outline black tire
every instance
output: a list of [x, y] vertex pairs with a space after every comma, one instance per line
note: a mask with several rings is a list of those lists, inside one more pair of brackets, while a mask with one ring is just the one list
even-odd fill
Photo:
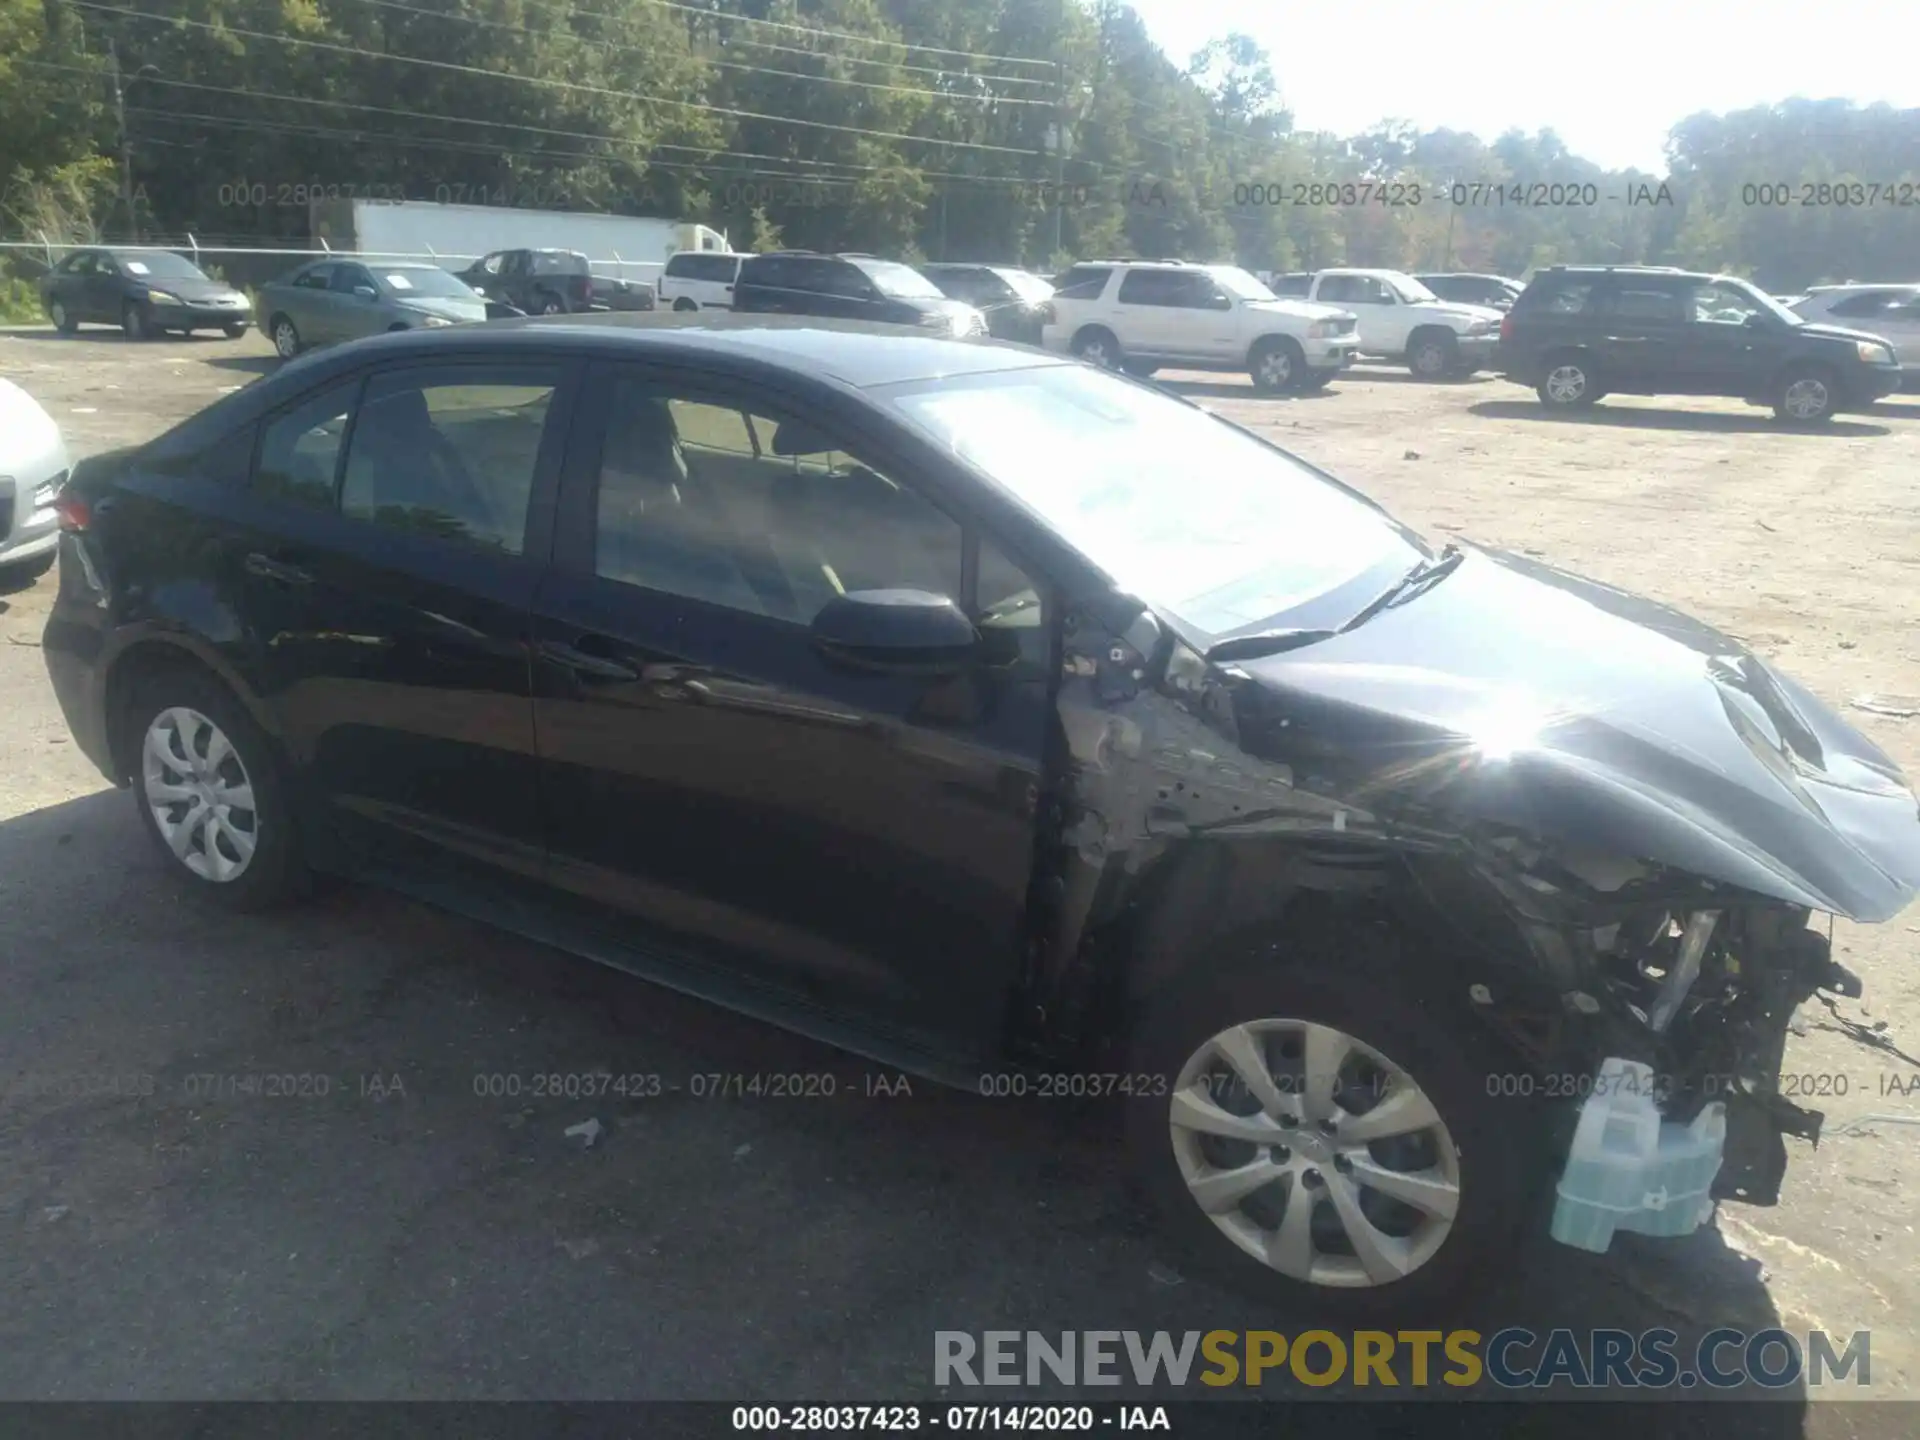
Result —
[[64, 335], [71, 335], [77, 332], [78, 322], [62, 301], [55, 299], [48, 306], [49, 317], [57, 332]]
[[1442, 380], [1450, 377], [1459, 366], [1458, 347], [1454, 335], [1447, 330], [1427, 329], [1414, 332], [1409, 342], [1406, 359], [1410, 373], [1423, 380]]
[[1547, 357], [1536, 392], [1542, 404], [1550, 410], [1567, 411], [1588, 408], [1598, 400], [1603, 392], [1591, 358], [1580, 352], [1563, 352]]
[[1124, 356], [1116, 336], [1103, 326], [1092, 325], [1085, 327], [1075, 334], [1070, 345], [1071, 354], [1085, 362], [1111, 370], [1120, 369], [1124, 362]]
[[[278, 752], [234, 695], [213, 676], [199, 669], [182, 667], [163, 670], [140, 683], [122, 715], [121, 753], [132, 769], [132, 794], [142, 823], [166, 862], [168, 872], [195, 894], [232, 909], [256, 912], [305, 895], [311, 888]], [[175, 853], [162, 834], [146, 794], [144, 740], [156, 717], [178, 707], [203, 715], [226, 736], [253, 794], [256, 846], [243, 871], [224, 882], [200, 875]]]
[[296, 326], [289, 316], [277, 314], [269, 320], [268, 333], [278, 354], [283, 360], [295, 358], [305, 347]]
[[228, 324], [222, 327], [224, 335], [231, 340], [237, 340], [241, 338], [247, 333], [248, 327], [245, 322]]
[[569, 313], [568, 306], [564, 298], [552, 293], [538, 297], [534, 312], [543, 315], [552, 315]]
[[1126, 374], [1133, 377], [1143, 379], [1150, 379], [1159, 372], [1160, 367], [1150, 362], [1139, 360], [1128, 359], [1123, 361], [1121, 367]]
[[1338, 369], [1310, 369], [1305, 371], [1298, 387], [1300, 393], [1305, 394], [1318, 393], [1325, 390], [1342, 372]]
[[1776, 418], [1792, 425], [1818, 425], [1830, 422], [1838, 411], [1841, 396], [1837, 381], [1830, 371], [1816, 365], [1795, 365], [1784, 372], [1775, 388], [1773, 406]]
[[[1128, 1146], [1133, 1169], [1187, 1265], [1268, 1303], [1308, 1316], [1368, 1323], [1433, 1317], [1462, 1305], [1475, 1289], [1516, 1270], [1517, 1248], [1538, 1228], [1525, 1224], [1547, 1172], [1543, 1128], [1531, 1102], [1490, 1098], [1488, 1077], [1517, 1068], [1466, 1011], [1467, 997], [1444, 994], [1422, 980], [1424, 956], [1404, 956], [1396, 934], [1382, 922], [1328, 918], [1289, 929], [1275, 950], [1213, 972], [1181, 976], [1139, 1007], [1130, 1071], [1166, 1079], [1166, 1094], [1128, 1100]], [[1264, 1019], [1298, 1020], [1341, 1030], [1404, 1070], [1433, 1105], [1457, 1154], [1458, 1210], [1435, 1251], [1403, 1277], [1382, 1283], [1344, 1286], [1295, 1279], [1255, 1258], [1221, 1230], [1190, 1194], [1171, 1138], [1171, 1093], [1190, 1057], [1228, 1028]], [[1325, 1188], [1312, 1193], [1315, 1248], [1325, 1258], [1320, 1225], [1337, 1219]], [[1361, 1105], [1342, 1105], [1337, 1123], [1351, 1123], [1376, 1101], [1363, 1088], [1341, 1092]], [[1434, 1147], [1417, 1158], [1444, 1165], [1438, 1133], [1410, 1143]], [[1259, 1146], [1244, 1143], [1247, 1157], [1225, 1156], [1217, 1163], [1227, 1169], [1259, 1159]], [[1412, 1168], [1371, 1146], [1372, 1161], [1387, 1170]], [[1273, 1203], [1278, 1187], [1270, 1185], [1239, 1205]], [[1214, 1089], [1224, 1108], [1244, 1113], [1227, 1089]], [[1377, 1198], [1367, 1202], [1380, 1215], [1381, 1192], [1345, 1182]], [[1237, 1207], [1227, 1213], [1238, 1223], [1249, 1216]]]
[[57, 550], [50, 550], [27, 561], [0, 564], [0, 590], [20, 590], [36, 583], [53, 569], [57, 561]]
[[140, 341], [152, 338], [155, 332], [151, 318], [143, 307], [129, 300], [122, 306], [121, 327], [126, 338], [131, 341]]
[[696, 312], [699, 308], [698, 304], [685, 297], [679, 297], [674, 302], [672, 308], [675, 313]]
[[1307, 372], [1304, 351], [1291, 337], [1265, 337], [1253, 346], [1248, 359], [1249, 373], [1255, 388], [1263, 393], [1273, 394], [1284, 393], [1295, 388]]

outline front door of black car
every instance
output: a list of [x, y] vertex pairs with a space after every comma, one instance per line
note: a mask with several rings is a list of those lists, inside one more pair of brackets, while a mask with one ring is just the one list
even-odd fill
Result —
[[557, 361], [389, 367], [332, 385], [280, 412], [262, 427], [250, 486], [230, 514], [232, 559], [262, 691], [274, 712], [325, 843], [337, 844], [346, 863], [393, 861], [444, 867], [450, 855], [465, 855], [534, 875], [542, 862], [529, 667], [529, 607], [551, 532], [551, 510], [570, 386], [568, 368]]
[[112, 256], [102, 253], [96, 256], [93, 266], [83, 277], [81, 284], [82, 309], [86, 319], [103, 322], [120, 323], [126, 296], [125, 277], [120, 266]]
[[[861, 462], [770, 394], [622, 368], [590, 387], [581, 440], [570, 448], [554, 564], [537, 597], [536, 716], [551, 874], [612, 932], [631, 936], [636, 918], [794, 998], [854, 1010], [920, 1034], [971, 1043], [997, 1030], [1022, 948], [1035, 792], [1048, 717], [1047, 612], [1031, 583], [988, 543], [975, 552], [966, 531], [872, 455]], [[840, 592], [903, 586], [949, 595], [981, 616], [995, 661], [941, 678], [836, 668], [811, 641], [810, 619]]]
[[1789, 335], [1788, 326], [1764, 310], [1752, 296], [1736, 286], [1710, 282], [1695, 285], [1685, 299], [1686, 321], [1677, 345], [1676, 366], [1684, 387], [1697, 393], [1760, 396], [1778, 367]]

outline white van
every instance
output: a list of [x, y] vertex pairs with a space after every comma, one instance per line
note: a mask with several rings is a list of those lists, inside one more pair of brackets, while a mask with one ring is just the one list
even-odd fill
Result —
[[734, 287], [744, 255], [724, 252], [683, 250], [669, 257], [657, 283], [657, 307], [682, 312], [711, 308], [728, 310], [732, 308]]

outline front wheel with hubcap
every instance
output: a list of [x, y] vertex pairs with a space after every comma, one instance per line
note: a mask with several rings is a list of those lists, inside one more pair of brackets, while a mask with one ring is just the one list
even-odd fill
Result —
[[1284, 336], [1260, 341], [1254, 348], [1249, 358], [1250, 376], [1256, 388], [1265, 393], [1279, 393], [1291, 389], [1306, 371], [1304, 354], [1297, 342]]
[[128, 713], [136, 796], [145, 825], [169, 861], [172, 871], [197, 891], [237, 909], [260, 909], [298, 893], [306, 879], [278, 765], [268, 742], [236, 700], [210, 677], [182, 671], [164, 673], [143, 687]]
[[121, 322], [124, 335], [127, 339], [137, 341], [149, 338], [153, 333], [152, 322], [142, 307], [133, 302], [128, 302], [123, 307]]
[[1200, 982], [1183, 998], [1155, 1007], [1138, 1053], [1143, 1073], [1170, 1076], [1165, 1097], [1134, 1102], [1128, 1129], [1136, 1167], [1189, 1260], [1267, 1301], [1358, 1320], [1410, 1317], [1429, 1306], [1458, 1302], [1473, 1285], [1508, 1272], [1528, 1195], [1527, 1126], [1511, 1101], [1493, 1101], [1474, 1057], [1486, 1049], [1469, 1018], [1410, 994], [1410, 977], [1384, 971], [1359, 984], [1348, 969], [1322, 970], [1302, 956]]
[[567, 307], [564, 301], [556, 296], [547, 296], [538, 304], [538, 313], [542, 315], [555, 315], [567, 312]]
[[1426, 332], [1415, 337], [1408, 353], [1408, 363], [1411, 373], [1422, 379], [1437, 380], [1445, 378], [1458, 367], [1457, 346], [1451, 335], [1434, 332]]
[[56, 300], [49, 305], [49, 317], [57, 332], [68, 335], [74, 334], [77, 329], [77, 322], [62, 301]]
[[697, 311], [699, 307], [697, 303], [685, 297], [675, 299], [672, 309], [677, 313], [685, 313]]
[[1788, 373], [1783, 379], [1774, 406], [1776, 417], [1793, 424], [1817, 424], [1832, 420], [1838, 403], [1832, 381], [1822, 372], [1812, 369], [1800, 369]]

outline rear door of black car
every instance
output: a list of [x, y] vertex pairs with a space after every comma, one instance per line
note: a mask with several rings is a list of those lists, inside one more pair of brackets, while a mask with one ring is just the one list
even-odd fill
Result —
[[[886, 436], [755, 384], [665, 367], [618, 366], [591, 381], [569, 458], [553, 567], [539, 589], [536, 706], [551, 875], [612, 936], [675, 935], [736, 973], [803, 1000], [966, 1043], [997, 1032], [1021, 956], [1037, 784], [1049, 722], [1051, 601], [997, 546], [935, 503]], [[907, 586], [949, 594], [1008, 644], [996, 667], [943, 678], [837, 668], [812, 644], [811, 618], [840, 591]], [[1034, 604], [985, 607], [1036, 590]]]
[[1683, 393], [1691, 387], [1680, 358], [1687, 325], [1684, 297], [1690, 284], [1684, 278], [1622, 272], [1610, 276], [1597, 297], [1594, 340], [1605, 388], [1648, 393]]
[[507, 361], [454, 359], [360, 371], [291, 402], [259, 425], [251, 479], [228, 513], [226, 543], [262, 693], [275, 713], [299, 779], [345, 862], [442, 870], [461, 856], [535, 876], [542, 864], [530, 682], [529, 606], [550, 546], [552, 506], [576, 372], [572, 362], [544, 358]]

